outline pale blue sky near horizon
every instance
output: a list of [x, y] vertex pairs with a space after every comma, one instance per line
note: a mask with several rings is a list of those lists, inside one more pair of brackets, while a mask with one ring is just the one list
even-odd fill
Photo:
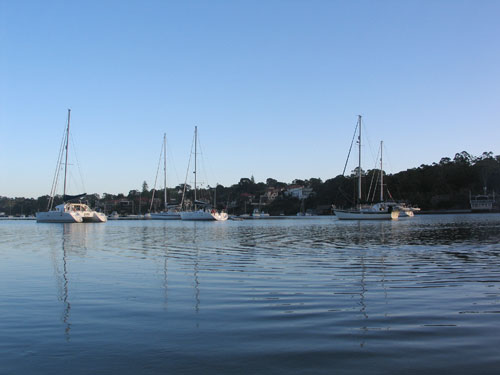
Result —
[[[387, 173], [393, 173], [437, 161], [465, 150], [476, 156], [487, 150], [499, 155], [500, 121], [500, 1], [489, 0], [383, 1], [88, 1], [84, 2], [0, 0], [0, 195], [34, 197], [49, 194], [68, 107], [72, 109], [71, 131], [84, 183], [71, 185], [75, 194], [83, 187], [87, 193], [127, 193], [146, 182], [153, 187], [163, 134], [167, 133], [169, 148], [169, 187], [184, 182], [195, 124], [199, 130], [205, 168], [199, 178], [206, 185], [222, 184], [228, 186], [253, 175], [257, 182], [272, 177], [284, 182], [315, 177], [325, 180], [341, 174], [358, 115], [363, 115], [368, 144], [363, 147], [363, 167], [373, 169], [379, 141], [383, 139]], [[80, 181], [75, 159], [71, 161], [72, 174]]]

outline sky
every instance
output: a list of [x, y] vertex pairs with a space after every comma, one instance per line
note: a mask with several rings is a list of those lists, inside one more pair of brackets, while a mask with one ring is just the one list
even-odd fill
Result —
[[[153, 187], [164, 133], [168, 140], [168, 186], [173, 187], [186, 180], [192, 184], [192, 172], [187, 173], [194, 129], [197, 125], [201, 147], [199, 179], [204, 186], [219, 184], [229, 186], [248, 176], [264, 182], [269, 177], [285, 182], [311, 178], [330, 179], [342, 173], [358, 116], [363, 115], [363, 168], [374, 168], [379, 142], [384, 141], [384, 168], [389, 174], [431, 163], [465, 150], [474, 156], [486, 151], [500, 154], [500, 1], [423, 0], [415, 1], [366, 0], [154, 1], [26, 1], [0, 0], [0, 196], [33, 197], [49, 194], [68, 112], [71, 107], [70, 193], [125, 193], [142, 187], [143, 180]], [[358, 164], [356, 158], [349, 164], [348, 173]]]

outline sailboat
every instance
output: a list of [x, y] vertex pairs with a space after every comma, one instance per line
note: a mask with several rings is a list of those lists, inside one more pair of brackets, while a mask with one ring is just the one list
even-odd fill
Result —
[[[162, 151], [164, 158], [163, 157], [164, 167], [164, 210], [158, 213], [150, 213], [150, 218], [157, 220], [180, 220], [181, 218], [180, 213], [174, 208], [168, 208], [167, 191], [167, 183], [166, 178], [167, 174], [166, 159], [166, 134], [164, 134]], [[150, 210], [151, 210], [153, 204], [154, 198], [154, 190], [152, 195]]]
[[88, 205], [81, 203], [72, 203], [71, 201], [82, 197], [86, 195], [85, 193], [73, 196], [67, 195], [66, 192], [67, 181], [68, 161], [68, 151], [70, 124], [70, 118], [71, 110], [68, 108], [68, 117], [64, 143], [65, 155], [64, 184], [63, 203], [52, 209], [57, 183], [57, 178], [62, 155], [62, 152], [60, 152], [56, 170], [56, 174], [53, 183], [51, 194], [46, 212], [38, 212], [36, 215], [37, 222], [47, 223], [51, 222], [70, 223], [95, 222], [106, 222], [107, 218], [105, 214], [92, 210]]
[[[381, 150], [380, 169], [380, 202], [370, 205], [362, 205], [359, 203], [358, 206], [349, 210], [339, 210], [335, 209], [334, 212], [339, 220], [386, 220], [397, 219], [399, 216], [399, 210], [397, 204], [394, 202], [384, 202], [383, 191], [383, 177], [382, 154]], [[361, 183], [362, 174], [361, 163], [361, 117], [359, 114], [357, 123], [358, 131], [359, 160], [358, 167], [358, 202], [360, 202], [362, 198]]]
[[[225, 212], [219, 212], [214, 208], [210, 209], [207, 203], [202, 201], [197, 200], [197, 126], [195, 127], [194, 144], [195, 148], [194, 177], [194, 211], [182, 211], [180, 214], [182, 220], [201, 221], [226, 221], [228, 218], [228, 214]], [[202, 207], [199, 210], [198, 207]]]

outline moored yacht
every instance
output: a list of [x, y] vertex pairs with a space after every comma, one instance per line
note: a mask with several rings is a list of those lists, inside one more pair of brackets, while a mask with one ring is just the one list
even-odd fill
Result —
[[[383, 191], [383, 179], [382, 156], [382, 141], [381, 143], [380, 174], [380, 202], [370, 205], [360, 205], [359, 203], [357, 207], [347, 210], [343, 210], [335, 209], [334, 212], [339, 220], [385, 220], [398, 219], [399, 215], [399, 209], [395, 202], [384, 202]], [[357, 125], [358, 131], [359, 160], [358, 173], [358, 202], [362, 201], [361, 186], [362, 171], [361, 164], [361, 116], [358, 116], [358, 121]]]
[[46, 212], [38, 212], [36, 215], [37, 222], [56, 223], [71, 223], [94, 222], [106, 222], [107, 218], [105, 214], [92, 210], [88, 205], [81, 203], [71, 203], [71, 201], [86, 195], [87, 194], [82, 194], [75, 196], [70, 196], [66, 195], [68, 156], [68, 150], [70, 123], [70, 116], [71, 110], [68, 108], [68, 116], [67, 125], [65, 133], [65, 142], [63, 143], [65, 151], [64, 185], [63, 203], [52, 209], [57, 183], [58, 170], [62, 159], [62, 148], [59, 154], [59, 158], [57, 164], [56, 172], [49, 200], [48, 207]]
[[[210, 209], [208, 204], [206, 202], [198, 201], [197, 198], [197, 126], [195, 126], [194, 143], [195, 152], [194, 153], [194, 211], [181, 211], [180, 216], [182, 220], [199, 221], [226, 221], [228, 218], [228, 214], [223, 211], [220, 212], [213, 208]], [[215, 205], [215, 197], [214, 199], [214, 207]], [[201, 209], [197, 209], [200, 205]]]
[[347, 210], [334, 210], [336, 216], [341, 220], [386, 220], [397, 219], [399, 216], [399, 211], [396, 206], [392, 205], [387, 205], [383, 202], [372, 205], [361, 206], [355, 209]]
[[65, 223], [100, 222], [106, 222], [107, 218], [105, 214], [92, 210], [88, 205], [81, 203], [64, 203], [55, 207], [55, 209], [47, 212], [38, 212], [36, 215], [37, 222], [61, 222]]
[[[164, 170], [164, 210], [160, 212], [154, 212], [148, 213], [148, 219], [159, 220], [180, 220], [181, 218], [180, 213], [177, 208], [177, 205], [173, 207], [169, 207], [167, 197], [167, 176], [166, 147], [166, 134], [164, 134], [162, 149], [163, 156]], [[150, 212], [153, 206], [155, 190], [154, 188], [151, 201]], [[161, 153], [160, 158], [161, 160]], [[155, 184], [156, 186], [156, 179]]]

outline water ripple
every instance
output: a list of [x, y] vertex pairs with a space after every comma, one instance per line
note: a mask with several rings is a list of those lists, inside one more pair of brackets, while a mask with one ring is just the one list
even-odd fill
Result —
[[340, 222], [331, 217], [305, 220], [272, 220], [214, 223], [196, 223], [151, 221], [109, 222], [104, 225], [56, 225], [1, 221], [0, 226], [0, 282], [3, 288], [0, 310], [0, 349], [4, 354], [0, 373], [33, 373], [40, 369], [47, 373], [66, 371], [81, 373], [97, 372], [144, 373], [294, 373], [369, 372], [376, 373], [449, 371], [467, 374], [480, 367], [483, 373], [496, 373], [500, 360], [497, 353], [500, 338], [500, 215], [422, 216], [395, 222]]

